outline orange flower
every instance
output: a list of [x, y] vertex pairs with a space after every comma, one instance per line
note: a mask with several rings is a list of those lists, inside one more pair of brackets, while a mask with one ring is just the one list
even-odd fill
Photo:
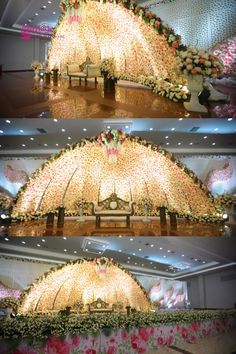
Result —
[[206, 61], [204, 58], [200, 58], [199, 63], [201, 64], [205, 64], [205, 60]]

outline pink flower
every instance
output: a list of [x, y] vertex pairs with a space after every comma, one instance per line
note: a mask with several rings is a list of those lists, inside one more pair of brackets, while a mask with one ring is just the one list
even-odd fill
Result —
[[167, 344], [166, 342], [167, 346], [171, 346], [174, 342], [174, 336], [173, 335], [169, 335], [167, 339]]
[[143, 341], [147, 342], [149, 337], [148, 331], [144, 328], [140, 328], [139, 330], [139, 334]]
[[164, 346], [164, 341], [163, 337], [158, 337], [157, 340], [157, 345], [160, 347]]
[[187, 329], [183, 327], [182, 330], [182, 338], [187, 339], [189, 334], [188, 330]]
[[116, 354], [116, 349], [113, 345], [112, 347], [109, 347], [107, 353], [108, 354]]
[[52, 337], [50, 337], [46, 344], [46, 350], [47, 354], [70, 354], [70, 346], [68, 342], [61, 340], [58, 338], [54, 336]]
[[86, 350], [85, 354], [97, 354], [96, 350], [90, 348]]
[[122, 330], [121, 334], [122, 340], [127, 340], [129, 337], [126, 331], [124, 330]]

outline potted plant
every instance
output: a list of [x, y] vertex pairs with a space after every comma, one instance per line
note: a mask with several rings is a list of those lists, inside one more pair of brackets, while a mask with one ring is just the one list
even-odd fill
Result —
[[150, 197], [148, 196], [143, 196], [141, 200], [140, 206], [141, 204], [141, 208], [143, 211], [144, 217], [143, 222], [150, 222], [150, 219], [147, 217], [150, 215], [153, 205], [153, 203]]
[[58, 74], [59, 70], [58, 66], [55, 65], [52, 70], [53, 74], [53, 81], [56, 82], [58, 81]]
[[187, 51], [181, 51], [179, 55], [179, 70], [187, 76], [188, 84], [188, 88], [191, 94], [190, 102], [185, 102], [184, 106], [187, 110], [192, 111], [207, 113], [207, 108], [199, 103], [198, 95], [202, 91], [203, 87], [203, 81], [204, 77], [217, 78], [223, 71], [223, 66], [220, 60], [214, 55], [207, 51], [189, 47]]
[[42, 70], [42, 64], [37, 60], [35, 60], [31, 65], [31, 69], [33, 69], [35, 74], [34, 79], [37, 80], [39, 79], [39, 71]]
[[115, 62], [113, 58], [103, 59], [100, 65], [100, 67], [101, 73], [104, 78], [104, 92], [107, 93], [115, 93], [115, 85], [117, 82], [117, 76], [116, 71]]
[[48, 67], [45, 71], [45, 75], [44, 73], [45, 77], [45, 80], [47, 84], [50, 84], [51, 77], [51, 73], [52, 74], [50, 69]]

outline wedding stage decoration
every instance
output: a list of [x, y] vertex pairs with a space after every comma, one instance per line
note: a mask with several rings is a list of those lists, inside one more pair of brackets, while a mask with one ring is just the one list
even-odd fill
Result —
[[[191, 220], [211, 222], [219, 222], [223, 220], [220, 212], [214, 204], [214, 200], [207, 188], [197, 176], [172, 154], [158, 146], [139, 137], [121, 133], [114, 133], [114, 137], [110, 141], [111, 131], [107, 131], [96, 137], [84, 139], [67, 147], [51, 157], [33, 174], [29, 180], [19, 191], [14, 202], [11, 217], [17, 220], [28, 220], [44, 216], [49, 211], [57, 213], [57, 208], [64, 204], [66, 215], [77, 215], [76, 201], [82, 197], [90, 203], [106, 199], [114, 192], [125, 201], [132, 201], [136, 203], [135, 210], [135, 215], [144, 215], [143, 211], [139, 206], [144, 195], [148, 195], [153, 205], [150, 215], [158, 215], [158, 208], [164, 205], [168, 211], [176, 213]], [[117, 136], [122, 138], [122, 153], [119, 153], [116, 160], [111, 162], [107, 153], [103, 148], [103, 145], [117, 140]], [[88, 207], [88, 215], [92, 215], [92, 204], [90, 213]]]
[[209, 337], [218, 336], [231, 331], [235, 328], [236, 310], [192, 310], [190, 311], [177, 311], [154, 313], [156, 312], [137, 312], [129, 315], [119, 314], [105, 314], [80, 316], [78, 315], [63, 316], [57, 315], [32, 315], [19, 316], [15, 319], [0, 321], [0, 353], [25, 354], [39, 354], [43, 353], [66, 354], [72, 353], [77, 354], [110, 354], [127, 353], [132, 354], [145, 353], [153, 349], [157, 350], [166, 346], [170, 346], [186, 342], [189, 343], [196, 343], [201, 339]]
[[106, 151], [109, 161], [117, 161], [118, 155], [121, 150], [123, 142], [124, 142], [126, 137], [124, 133], [120, 130], [109, 130], [106, 132], [101, 132], [98, 136], [98, 141], [100, 144], [105, 146]]
[[[69, 307], [76, 312], [78, 302], [84, 306], [82, 312], [88, 313], [87, 306], [99, 298], [103, 301], [114, 307], [118, 302], [122, 301], [122, 307], [121, 311], [125, 312], [125, 307], [129, 306], [139, 311], [148, 311], [151, 305], [145, 290], [135, 277], [124, 268], [110, 259], [101, 258], [94, 259], [80, 259], [52, 268], [41, 276], [24, 291], [19, 299], [18, 314], [50, 313], [54, 313]], [[103, 273], [102, 277], [98, 276]]]
[[228, 75], [229, 76], [235, 76], [236, 74], [236, 36], [235, 36], [231, 38], [230, 38], [219, 44], [214, 47], [213, 50], [214, 55], [220, 58], [222, 61], [224, 65], [224, 74]]

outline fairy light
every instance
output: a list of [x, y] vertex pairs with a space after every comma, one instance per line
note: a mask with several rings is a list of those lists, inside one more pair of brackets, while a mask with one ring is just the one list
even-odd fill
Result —
[[[150, 307], [149, 302], [145, 293], [133, 278], [126, 272], [114, 264], [110, 264], [107, 268], [105, 274], [100, 275], [97, 270], [96, 265], [92, 262], [84, 261], [83, 263], [67, 264], [61, 268], [53, 272], [34, 285], [27, 294], [19, 309], [19, 313], [58, 311], [68, 306], [76, 309], [78, 301], [82, 301], [85, 309], [86, 305], [100, 298], [111, 306], [116, 303], [120, 299], [125, 299], [123, 303], [124, 310], [127, 305], [143, 311], [148, 311]], [[114, 283], [114, 278], [117, 281]]]
[[122, 145], [122, 149], [118, 156], [117, 162], [110, 162], [103, 147], [97, 143], [87, 142], [85, 146], [73, 149], [69, 149], [58, 158], [54, 159], [39, 172], [36, 178], [30, 179], [25, 189], [19, 197], [13, 209], [13, 215], [33, 213], [37, 210], [44, 212], [54, 210], [61, 204], [62, 200], [66, 210], [72, 212], [77, 210], [76, 202], [80, 196], [91, 202], [107, 198], [115, 191], [119, 197], [127, 201], [132, 200], [136, 202], [137, 208], [143, 196], [149, 191], [149, 196], [153, 202], [155, 210], [158, 205], [166, 205], [181, 213], [192, 213], [193, 215], [214, 214], [214, 207], [211, 200], [203, 190], [180, 168], [168, 158], [161, 153], [134, 142], [127, 140]]

